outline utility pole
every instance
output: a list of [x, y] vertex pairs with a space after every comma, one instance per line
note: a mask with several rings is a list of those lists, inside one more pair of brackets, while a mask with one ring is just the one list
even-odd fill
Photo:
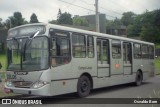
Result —
[[95, 0], [95, 4], [96, 14], [96, 32], [99, 32], [99, 18], [98, 5], [98, 0]]

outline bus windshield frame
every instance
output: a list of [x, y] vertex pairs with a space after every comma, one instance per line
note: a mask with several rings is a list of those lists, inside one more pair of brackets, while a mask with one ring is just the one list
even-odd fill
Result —
[[38, 36], [35, 38], [30, 42], [29, 43], [29, 38], [20, 38], [16, 40], [16, 41], [12, 39], [13, 40], [7, 40], [7, 49], [8, 63], [7, 70], [10, 71], [35, 71], [48, 69], [49, 65], [49, 50], [48, 37], [44, 36]]
[[[27, 26], [27, 27], [17, 28], [9, 31], [7, 42], [7, 56], [8, 60], [7, 69], [9, 71], [35, 71], [44, 70], [49, 68], [49, 39], [47, 36], [43, 35], [45, 32], [44, 28], [40, 30], [40, 28], [38, 28], [40, 33], [36, 37], [32, 38], [37, 31], [38, 30], [27, 31], [22, 34], [22, 30], [23, 31], [26, 29], [30, 29], [29, 27], [34, 28], [31, 26]], [[15, 33], [11, 35], [11, 32], [18, 32], [16, 33]]]

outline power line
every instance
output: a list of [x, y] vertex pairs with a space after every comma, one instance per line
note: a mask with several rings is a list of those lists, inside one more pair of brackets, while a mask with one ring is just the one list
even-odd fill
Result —
[[[63, 11], [70, 7], [72, 5], [71, 4], [67, 5], [63, 10], [62, 8]], [[53, 18], [57, 16], [57, 15], [56, 13], [53, 17]], [[72, 3], [73, 4], [76, 0], [73, 0]]]
[[112, 1], [112, 0], [108, 0], [111, 2], [112, 2], [112, 4], [116, 5], [114, 4], [118, 5], [124, 9], [124, 7], [126, 11], [128, 9], [123, 6], [117, 3]]
[[[99, 6], [100, 8], [105, 10], [110, 11], [116, 14], [121, 15], [122, 15], [122, 14], [112, 10], [104, 8], [104, 7]], [[91, 4], [85, 1], [81, 0], [80, 1], [82, 2], [88, 5], [94, 6], [93, 5], [95, 4]]]
[[62, 0], [58, 0], [60, 1], [74, 6], [85, 9], [85, 10], [89, 10], [95, 12], [95, 11], [81, 6], [73, 4], [74, 3], [70, 3]]
[[[74, 6], [81, 8], [85, 10], [87, 10], [95, 12], [95, 10], [90, 9], [77, 5], [76, 5], [72, 3], [67, 2], [62, 0], [58, 0], [60, 1]], [[109, 15], [106, 14], [106, 16], [113, 17], [111, 18], [116, 18], [116, 17]]]
[[94, 6], [93, 5], [95, 4], [91, 4], [85, 1], [81, 0], [80, 1], [87, 4], [88, 5]]
[[105, 10], [110, 11], [116, 14], [121, 15], [122, 15], [122, 14], [115, 11], [111, 10], [101, 7], [99, 7]]
[[[62, 8], [63, 11], [70, 7], [72, 5], [70, 4], [67, 6], [63, 9]], [[76, 0], [73, 0], [71, 3], [73, 4]]]

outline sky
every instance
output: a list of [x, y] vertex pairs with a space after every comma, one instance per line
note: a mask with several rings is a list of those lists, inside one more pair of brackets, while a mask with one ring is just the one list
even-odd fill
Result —
[[[57, 16], [59, 8], [61, 9], [62, 13], [64, 12], [68, 12], [73, 15], [71, 16], [78, 15], [82, 16], [85, 15], [95, 14], [95, 8], [94, 3], [95, 5], [95, 0], [0, 0], [0, 18], [4, 19], [1, 21], [5, 21], [9, 16], [13, 16], [13, 13], [16, 12], [20, 12], [22, 13], [22, 17], [24, 18], [28, 21], [30, 21], [30, 17], [34, 12], [37, 16], [39, 21], [47, 23], [49, 21], [54, 19], [55, 21], [57, 18]], [[106, 18], [109, 19], [121, 18], [123, 13], [126, 12], [131, 11], [137, 14], [140, 14], [145, 12], [146, 10], [151, 11], [156, 9], [160, 9], [160, 0], [98, 0], [99, 9], [99, 13], [103, 13], [106, 14]]]

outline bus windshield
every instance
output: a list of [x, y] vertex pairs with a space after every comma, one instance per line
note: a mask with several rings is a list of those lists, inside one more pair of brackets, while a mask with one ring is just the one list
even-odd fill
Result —
[[49, 60], [48, 62], [49, 57], [48, 44], [48, 38], [44, 36], [38, 36], [33, 39], [31, 41], [31, 39], [27, 37], [19, 38], [13, 38], [9, 40], [7, 40], [7, 45], [8, 65], [7, 70], [20, 71], [29, 71], [42, 70], [47, 69], [49, 65]]

